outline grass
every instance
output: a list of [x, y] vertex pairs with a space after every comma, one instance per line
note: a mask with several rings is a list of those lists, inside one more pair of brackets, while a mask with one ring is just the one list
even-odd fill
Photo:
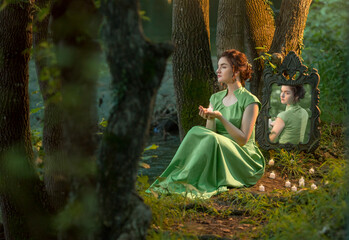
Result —
[[[193, 200], [177, 195], [155, 196], [143, 192], [149, 185], [146, 177], [140, 177], [138, 183], [138, 189], [144, 200], [151, 207], [153, 214], [153, 221], [147, 239], [207, 239], [224, 239], [227, 235], [229, 239], [345, 239], [346, 235], [345, 227], [347, 207], [346, 201], [348, 185], [345, 173], [347, 168], [344, 156], [345, 149], [342, 125], [321, 124], [322, 137], [320, 147], [313, 153], [277, 151], [270, 151], [269, 155], [275, 159], [275, 166], [267, 166], [267, 170], [275, 169], [286, 178], [295, 180], [304, 175], [307, 183], [315, 181], [319, 189], [311, 190], [308, 186], [295, 193], [285, 189], [275, 190], [267, 194], [249, 191], [249, 189], [233, 190], [221, 194], [208, 200]], [[188, 226], [199, 227], [193, 223], [204, 222], [206, 218], [208, 222], [206, 229], [212, 225], [212, 232], [209, 236], [201, 230], [188, 229]], [[229, 222], [236, 221], [233, 225], [229, 226], [230, 233], [222, 236], [214, 221], [221, 221], [224, 228]], [[310, 166], [316, 170], [314, 174], [309, 173]]]

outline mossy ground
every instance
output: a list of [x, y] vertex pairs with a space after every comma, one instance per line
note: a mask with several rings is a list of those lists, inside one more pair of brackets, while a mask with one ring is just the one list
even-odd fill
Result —
[[[146, 177], [140, 177], [138, 183], [139, 191], [146, 203], [151, 207], [153, 214], [153, 220], [147, 239], [298, 239], [345, 239], [346, 233], [345, 229], [347, 186], [345, 175], [346, 170], [344, 137], [342, 125], [328, 124], [324, 123], [321, 127], [322, 136], [320, 147], [313, 153], [277, 151], [264, 152], [267, 161], [273, 157], [275, 161], [274, 167], [267, 164], [265, 174], [256, 185], [250, 188], [238, 189], [232, 189], [228, 192], [223, 193], [208, 200], [192, 200], [178, 195], [154, 196], [143, 191], [148, 185]], [[298, 187], [297, 193], [284, 186], [286, 178], [290, 180], [292, 184]], [[298, 185], [298, 180], [302, 175], [305, 180], [305, 187], [301, 188]], [[276, 174], [276, 179], [270, 179], [269, 174], [273, 170]], [[260, 183], [265, 186], [265, 193], [258, 190]], [[314, 182], [318, 189], [312, 190], [310, 186]], [[314, 174], [309, 173], [309, 168], [314, 168]]]

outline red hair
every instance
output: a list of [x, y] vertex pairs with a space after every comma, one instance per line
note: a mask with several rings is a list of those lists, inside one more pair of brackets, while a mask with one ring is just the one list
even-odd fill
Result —
[[240, 78], [242, 86], [245, 86], [245, 81], [251, 78], [252, 72], [253, 72], [251, 66], [248, 62], [248, 60], [245, 54], [239, 51], [234, 49], [230, 49], [223, 52], [219, 58], [225, 57], [228, 61], [233, 69], [234, 73], [238, 71], [240, 72]]

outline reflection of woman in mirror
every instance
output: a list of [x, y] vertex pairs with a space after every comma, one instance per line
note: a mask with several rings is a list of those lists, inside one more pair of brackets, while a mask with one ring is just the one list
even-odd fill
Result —
[[303, 143], [307, 122], [309, 117], [306, 110], [299, 106], [298, 102], [305, 96], [305, 91], [302, 85], [288, 86], [290, 85], [282, 85], [280, 97], [281, 103], [286, 105], [286, 110], [278, 114], [276, 120], [270, 124], [272, 127], [271, 133], [269, 135], [270, 141], [275, 142], [279, 141], [280, 144], [290, 143], [295, 144]]

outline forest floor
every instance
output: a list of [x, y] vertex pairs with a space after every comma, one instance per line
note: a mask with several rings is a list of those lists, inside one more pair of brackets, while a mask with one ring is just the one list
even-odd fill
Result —
[[[147, 204], [151, 207], [153, 214], [153, 222], [147, 239], [294, 239], [300, 237], [304, 239], [343, 239], [346, 235], [344, 219], [346, 210], [347, 182], [344, 174], [346, 166], [344, 153], [345, 149], [343, 131], [343, 127], [339, 125], [322, 124], [322, 139], [319, 148], [313, 153], [307, 153], [294, 151], [288, 152], [283, 150], [263, 152], [266, 159], [266, 167], [264, 176], [253, 187], [240, 189], [231, 189], [227, 192], [222, 193], [207, 200], [192, 200], [178, 195], [156, 196], [149, 194], [141, 194]], [[140, 177], [138, 183], [141, 190], [149, 186], [146, 177]], [[284, 185], [287, 179], [298, 188], [295, 192]], [[300, 177], [305, 177], [305, 187], [299, 187], [298, 181]], [[276, 174], [275, 180], [268, 177], [272, 171]], [[268, 165], [268, 161], [273, 157], [275, 165]], [[264, 186], [265, 192], [259, 191], [260, 184]], [[313, 183], [317, 185], [317, 189], [310, 189]], [[310, 173], [310, 168], [314, 168], [314, 173]]]

